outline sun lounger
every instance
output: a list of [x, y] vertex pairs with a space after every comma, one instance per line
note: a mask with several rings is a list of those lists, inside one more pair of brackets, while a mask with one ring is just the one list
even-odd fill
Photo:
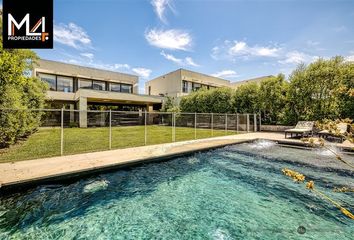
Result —
[[344, 138], [344, 136], [347, 132], [348, 128], [348, 124], [346, 123], [340, 123], [336, 124], [337, 131], [323, 130], [318, 133], [319, 135], [319, 137], [325, 137], [323, 138], [331, 137], [340, 138], [342, 142]]
[[295, 127], [296, 128], [285, 130], [285, 138], [287, 138], [287, 134], [291, 134], [290, 135], [292, 138], [294, 134], [296, 136], [301, 135], [301, 137], [304, 137], [313, 136], [314, 122], [315, 121], [299, 121]]

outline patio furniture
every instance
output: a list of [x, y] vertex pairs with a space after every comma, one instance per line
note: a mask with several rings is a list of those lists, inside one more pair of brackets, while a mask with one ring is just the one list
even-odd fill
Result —
[[296, 136], [301, 135], [301, 137], [309, 136], [313, 136], [314, 125], [314, 121], [299, 121], [295, 127], [296, 128], [285, 130], [285, 138], [287, 138], [287, 134], [291, 134], [290, 135], [292, 138], [294, 133], [295, 135]]
[[330, 137], [336, 138], [340, 138], [341, 142], [342, 141], [346, 138], [344, 136], [348, 129], [348, 124], [346, 123], [340, 123], [336, 124], [337, 131], [323, 130], [319, 132], [318, 131], [319, 137], [327, 138]]

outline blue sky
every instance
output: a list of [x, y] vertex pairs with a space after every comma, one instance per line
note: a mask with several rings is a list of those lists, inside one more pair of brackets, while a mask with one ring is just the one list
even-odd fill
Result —
[[74, 0], [55, 0], [54, 18], [55, 28], [54, 50], [35, 50], [41, 58], [56, 60], [140, 75], [140, 90], [142, 90], [145, 81], [179, 68], [184, 68], [236, 81], [259, 76], [283, 73], [288, 74], [301, 62], [308, 63], [319, 57], [327, 58], [336, 55], [341, 55], [350, 60], [354, 60], [354, 1], [247, 1], [225, 0]]

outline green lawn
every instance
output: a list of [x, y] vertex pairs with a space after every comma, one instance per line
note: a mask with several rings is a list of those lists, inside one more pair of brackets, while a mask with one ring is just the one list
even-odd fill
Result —
[[[7, 149], [0, 150], [0, 162], [18, 161], [46, 157], [56, 156], [60, 155], [60, 128], [41, 128], [39, 131], [32, 135], [25, 141], [19, 143]], [[64, 155], [105, 150], [109, 150], [109, 128], [64, 128]], [[112, 127], [112, 149], [126, 148], [130, 147], [143, 146], [145, 143], [144, 130], [144, 126], [135, 126], [133, 127]], [[172, 142], [172, 128], [167, 126], [155, 126], [147, 126], [147, 145]], [[193, 128], [176, 127], [176, 141], [190, 140], [195, 139], [195, 133]], [[213, 130], [213, 136], [210, 129], [197, 129], [197, 139], [206, 138], [214, 136], [219, 136], [236, 134], [235, 131], [228, 131], [227, 133], [223, 130]]]

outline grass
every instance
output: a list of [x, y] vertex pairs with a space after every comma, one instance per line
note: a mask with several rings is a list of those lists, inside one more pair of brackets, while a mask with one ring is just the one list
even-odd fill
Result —
[[[0, 150], [0, 162], [8, 162], [25, 160], [56, 156], [60, 156], [60, 135], [61, 133], [59, 128], [42, 128], [31, 136], [25, 141], [23, 141], [9, 148]], [[64, 155], [107, 150], [109, 149], [109, 127], [101, 128], [64, 128]], [[145, 135], [144, 126], [134, 126], [132, 127], [112, 127], [112, 149], [127, 148], [145, 145]], [[147, 145], [149, 145], [172, 142], [172, 128], [167, 126], [147, 126]], [[214, 136], [220, 136], [236, 134], [235, 131], [213, 130], [213, 135], [210, 129], [197, 129], [197, 139], [208, 138]], [[194, 128], [176, 127], [176, 141], [182, 141], [195, 139], [195, 135]]]

